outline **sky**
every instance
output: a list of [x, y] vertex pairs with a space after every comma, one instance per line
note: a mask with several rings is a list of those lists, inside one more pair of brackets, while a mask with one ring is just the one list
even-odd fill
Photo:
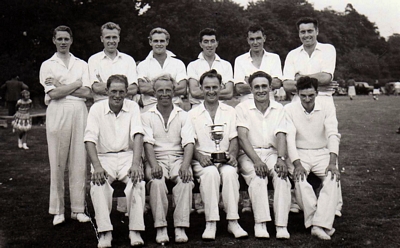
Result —
[[[322, 10], [330, 6], [334, 11], [344, 12], [345, 8], [348, 3], [352, 4], [354, 9], [359, 13], [364, 15], [368, 17], [369, 21], [375, 23], [381, 36], [386, 38], [395, 33], [400, 33], [400, 0], [306, 0], [313, 5], [316, 10]], [[232, 0], [245, 7], [249, 1], [257, 1], [258, 0]]]

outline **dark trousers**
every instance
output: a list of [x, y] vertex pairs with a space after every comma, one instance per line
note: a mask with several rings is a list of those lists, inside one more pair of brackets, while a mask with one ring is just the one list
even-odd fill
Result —
[[17, 101], [7, 101], [8, 110], [8, 114], [9, 116], [13, 116], [16, 112], [16, 105]]

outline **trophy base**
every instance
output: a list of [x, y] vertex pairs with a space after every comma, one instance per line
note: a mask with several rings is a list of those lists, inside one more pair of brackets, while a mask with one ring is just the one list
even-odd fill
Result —
[[213, 163], [226, 163], [228, 161], [226, 157], [226, 154], [223, 152], [219, 152], [221, 153], [212, 153], [211, 155], [211, 159]]

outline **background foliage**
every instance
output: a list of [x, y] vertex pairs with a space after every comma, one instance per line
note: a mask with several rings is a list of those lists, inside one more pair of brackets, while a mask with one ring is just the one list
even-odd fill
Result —
[[[122, 27], [120, 50], [133, 56], [137, 61], [144, 60], [150, 49], [147, 38], [150, 30], [158, 26], [166, 28], [171, 34], [169, 49], [187, 64], [196, 58], [200, 50], [198, 43], [198, 32], [205, 27], [215, 27], [220, 34], [218, 54], [233, 64], [235, 57], [247, 51], [246, 28], [253, 23], [260, 23], [267, 32], [266, 49], [279, 54], [283, 64], [288, 52], [300, 44], [295, 24], [296, 20], [303, 16], [314, 16], [320, 20], [319, 41], [333, 44], [337, 50], [337, 62], [335, 80], [354, 78], [358, 81], [366, 81], [372, 84], [377, 79], [383, 84], [389, 81], [398, 81], [400, 77], [400, 34], [394, 34], [386, 40], [380, 35], [376, 26], [366, 16], [359, 14], [350, 3], [342, 13], [329, 9], [318, 11], [305, 0], [266, 0], [252, 3], [245, 9], [230, 0], [120, 0], [116, 1], [102, 0], [3, 0], [0, 4], [0, 31], [2, 32], [0, 62], [1, 73], [0, 82], [5, 82], [14, 74], [18, 74], [22, 80], [30, 86], [34, 96], [41, 96], [43, 90], [38, 81], [38, 73], [42, 62], [50, 57], [56, 51], [51, 39], [53, 28], [62, 24], [70, 26], [74, 33], [74, 43], [71, 50], [76, 56], [85, 60], [103, 48], [99, 38], [101, 25], [108, 21], [114, 21]], [[145, 6], [151, 6], [146, 12], [140, 14]]]

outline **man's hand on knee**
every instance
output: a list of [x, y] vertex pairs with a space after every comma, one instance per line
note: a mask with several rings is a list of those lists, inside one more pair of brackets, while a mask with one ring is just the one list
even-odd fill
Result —
[[98, 167], [95, 167], [93, 172], [91, 178], [92, 183], [97, 185], [99, 186], [104, 184], [108, 177], [108, 173], [100, 166], [96, 166]]
[[293, 162], [293, 163], [295, 167], [293, 174], [294, 181], [299, 182], [299, 180], [304, 181], [307, 177], [307, 172], [303, 166], [302, 165], [299, 159]]
[[132, 165], [128, 172], [128, 175], [131, 179], [133, 184], [135, 184], [144, 180], [144, 176], [143, 169], [141, 166]]
[[262, 178], [264, 178], [268, 175], [269, 169], [268, 171], [268, 166], [263, 162], [260, 160], [256, 162], [255, 161], [254, 166], [256, 175]]
[[181, 179], [183, 183], [187, 183], [193, 181], [193, 175], [191, 170], [190, 169], [183, 166], [182, 165], [179, 171], [179, 176]]
[[163, 175], [163, 171], [162, 167], [157, 164], [156, 166], [155, 164], [155, 166], [151, 168], [151, 174], [153, 179], [161, 179]]

